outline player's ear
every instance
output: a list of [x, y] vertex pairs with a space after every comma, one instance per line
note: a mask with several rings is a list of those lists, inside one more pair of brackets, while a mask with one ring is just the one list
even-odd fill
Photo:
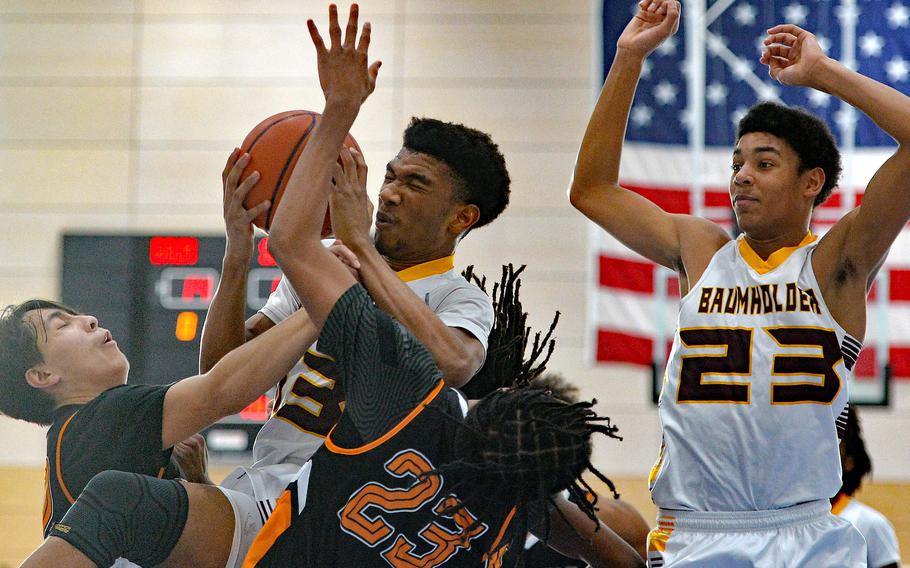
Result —
[[804, 193], [805, 196], [815, 198], [822, 190], [825, 184], [826, 178], [824, 170], [820, 167], [816, 167], [806, 171], [803, 175], [805, 180]]
[[480, 216], [479, 208], [474, 204], [466, 204], [457, 206], [454, 216], [448, 226], [449, 231], [456, 235], [460, 235], [476, 224]]
[[57, 385], [62, 377], [59, 374], [52, 372], [44, 363], [41, 363], [28, 369], [25, 373], [25, 377], [26, 381], [31, 387], [39, 389], [45, 389]]

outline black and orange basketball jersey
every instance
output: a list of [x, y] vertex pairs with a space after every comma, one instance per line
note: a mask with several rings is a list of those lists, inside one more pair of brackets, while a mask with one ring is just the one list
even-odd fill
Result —
[[45, 475], [45, 499], [42, 522], [45, 538], [56, 523], [60, 521], [94, 475], [107, 470], [116, 470], [143, 474], [171, 479], [179, 476], [179, 469], [171, 459], [171, 450], [161, 450], [162, 414], [164, 397], [169, 386], [133, 385], [121, 385], [107, 390], [85, 405], [67, 405], [56, 410], [53, 424], [47, 434], [47, 455]]
[[505, 506], [488, 518], [479, 519], [467, 508], [457, 508], [460, 502], [443, 475], [420, 476], [454, 460], [453, 443], [457, 417], [463, 416], [464, 410], [458, 394], [440, 384], [406, 417], [384, 435], [362, 447], [350, 448], [338, 446], [330, 433], [325, 444], [301, 470], [297, 479], [281, 496], [274, 512], [250, 549], [244, 566], [282, 567], [293, 566], [319, 568], [328, 566], [387, 567], [479, 566], [498, 568], [506, 551], [514, 508]]

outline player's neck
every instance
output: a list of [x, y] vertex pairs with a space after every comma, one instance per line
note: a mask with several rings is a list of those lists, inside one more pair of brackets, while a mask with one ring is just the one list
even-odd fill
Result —
[[806, 237], [809, 232], [807, 228], [802, 227], [795, 230], [779, 234], [766, 238], [759, 238], [746, 234], [745, 239], [750, 247], [762, 260], [766, 260], [775, 252], [783, 248], [798, 246]]
[[454, 255], [454, 246], [418, 254], [404, 258], [394, 258], [386, 255], [382, 255], [386, 262], [393, 271], [398, 272], [422, 264], [450, 256]]

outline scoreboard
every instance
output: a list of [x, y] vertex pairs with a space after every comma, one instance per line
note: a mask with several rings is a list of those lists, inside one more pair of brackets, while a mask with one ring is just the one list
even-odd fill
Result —
[[[62, 259], [62, 301], [77, 310], [95, 315], [102, 326], [109, 329], [130, 362], [129, 382], [133, 384], [166, 384], [197, 374], [201, 331], [207, 310], [219, 282], [225, 243], [224, 236], [110, 235], [69, 234], [63, 236]], [[257, 431], [267, 417], [266, 407], [267, 397], [263, 396], [240, 413], [226, 418], [206, 433], [210, 449], [217, 451], [248, 451]], [[247, 318], [258, 311], [278, 284], [281, 274], [267, 248], [267, 238], [257, 238], [250, 262], [245, 300]]]

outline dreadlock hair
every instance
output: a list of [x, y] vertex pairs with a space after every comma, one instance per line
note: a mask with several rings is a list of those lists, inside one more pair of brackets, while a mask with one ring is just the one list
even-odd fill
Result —
[[871, 459], [866, 450], [862, 434], [861, 426], [854, 405], [849, 404], [847, 420], [843, 440], [843, 459], [844, 465], [850, 459], [852, 467], [843, 467], [841, 493], [852, 496], [860, 486], [864, 477], [872, 471]]
[[[494, 285], [493, 298], [495, 317], [485, 364], [465, 390], [471, 398], [482, 397], [459, 424], [454, 437], [455, 460], [427, 473], [445, 475], [462, 502], [443, 513], [449, 515], [464, 507], [477, 512], [479, 519], [500, 513], [505, 505], [515, 505], [517, 512], [511, 537], [501, 542], [512, 550], [521, 551], [532, 512], [545, 512], [552, 495], [567, 489], [571, 500], [597, 525], [596, 500], [587, 497], [595, 492], [581, 476], [586, 470], [605, 483], [617, 497], [614, 484], [591, 464], [592, 435], [597, 433], [621, 440], [609, 418], [598, 416], [592, 409], [597, 400], [570, 403], [553, 397], [548, 390], [530, 386], [531, 381], [542, 374], [555, 346], [552, 335], [558, 320], [558, 311], [545, 335], [535, 333], [530, 355], [526, 358], [525, 353], [531, 334], [519, 299], [520, 275], [526, 266], [516, 269], [511, 265], [504, 266], [500, 282]], [[485, 280], [477, 277], [470, 266], [464, 275], [486, 291]], [[516, 554], [518, 564], [522, 563], [522, 555]], [[471, 529], [482, 523], [478, 519]]]
[[[519, 277], [527, 266], [522, 264], [517, 270], [511, 263], [503, 266], [500, 281], [494, 284], [491, 296], [494, 308], [494, 322], [488, 339], [487, 358], [478, 372], [461, 390], [469, 399], [479, 399], [498, 389], [506, 387], [526, 386], [543, 373], [555, 347], [554, 331], [559, 320], [559, 312], [557, 311], [546, 333], [537, 332], [533, 336], [530, 355], [525, 356], [531, 336], [531, 329], [527, 324], [528, 313], [524, 311], [520, 298], [521, 281]], [[487, 293], [486, 280], [474, 274], [473, 266], [468, 266], [462, 275]]]
[[43, 390], [30, 386], [26, 379], [26, 374], [28, 370], [44, 360], [38, 348], [38, 330], [33, 323], [25, 319], [25, 314], [32, 310], [51, 309], [59, 309], [71, 314], [77, 313], [72, 309], [55, 301], [39, 299], [32, 299], [16, 305], [7, 306], [0, 314], [0, 413], [10, 417], [41, 425], [48, 425], [52, 423], [56, 403], [53, 397]]

